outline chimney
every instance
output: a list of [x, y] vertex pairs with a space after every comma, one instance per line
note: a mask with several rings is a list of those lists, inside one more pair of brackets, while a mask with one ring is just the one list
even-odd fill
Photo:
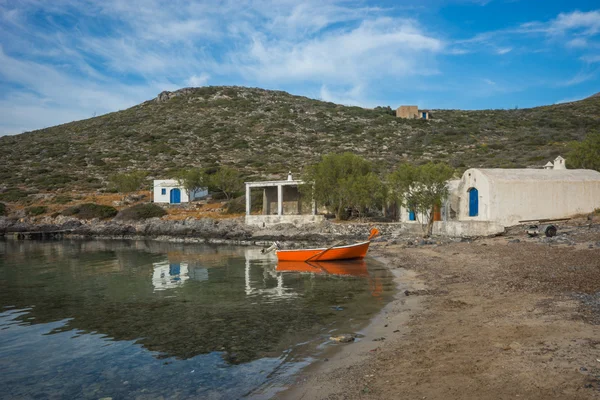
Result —
[[292, 181], [293, 180], [291, 171], [289, 171], [288, 174], [287, 180], [290, 181]]

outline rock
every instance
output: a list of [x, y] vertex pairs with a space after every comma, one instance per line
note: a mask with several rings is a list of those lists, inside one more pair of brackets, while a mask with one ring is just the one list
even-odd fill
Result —
[[509, 240], [508, 244], [509, 243], [520, 243], [520, 239], [516, 239], [512, 240]]
[[330, 340], [337, 342], [344, 343], [352, 342], [355, 340], [355, 336], [351, 334], [341, 334], [343, 335], [332, 336], [331, 335]]
[[373, 341], [385, 341], [385, 337], [380, 337], [378, 338], [374, 338]]

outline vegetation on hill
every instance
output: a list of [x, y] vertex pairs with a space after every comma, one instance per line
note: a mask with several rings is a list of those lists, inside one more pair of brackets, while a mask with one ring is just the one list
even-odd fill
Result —
[[62, 214], [66, 216], [73, 216], [77, 218], [82, 219], [88, 220], [97, 218], [100, 219], [107, 219], [112, 218], [117, 215], [118, 211], [114, 207], [103, 205], [96, 204], [92, 203], [84, 203], [86, 204], [77, 205], [66, 209], [62, 211]]
[[[202, 87], [161, 94], [160, 99], [154, 99], [128, 109], [89, 119], [13, 136], [0, 137], [0, 182], [1, 200], [10, 201], [25, 192], [64, 189], [93, 190], [110, 188], [110, 176], [142, 170], [148, 174], [143, 188], [151, 188], [150, 178], [173, 178], [180, 169], [215, 167], [231, 167], [247, 179], [284, 177], [290, 169], [297, 175], [306, 166], [317, 162], [323, 154], [348, 151], [370, 160], [378, 173], [388, 172], [402, 161], [421, 164], [431, 161], [443, 161], [459, 169], [470, 167], [519, 167], [538, 166], [566, 151], [567, 143], [581, 140], [589, 134], [600, 133], [600, 97], [594, 97], [577, 102], [527, 109], [469, 111], [453, 110], [433, 110], [429, 121], [397, 119], [389, 106], [372, 109], [343, 106], [277, 91], [237, 87]], [[8, 188], [12, 190], [9, 199], [4, 198]]]
[[158, 217], [159, 218], [167, 214], [167, 212], [161, 207], [155, 204], [151, 203], [146, 203], [144, 204], [138, 204], [128, 208], [121, 211], [117, 214], [116, 219], [127, 220], [141, 220]]
[[600, 171], [600, 133], [590, 134], [584, 141], [578, 142], [573, 142], [570, 144], [571, 150], [568, 155], [568, 157], [571, 166], [577, 168], [592, 169]]

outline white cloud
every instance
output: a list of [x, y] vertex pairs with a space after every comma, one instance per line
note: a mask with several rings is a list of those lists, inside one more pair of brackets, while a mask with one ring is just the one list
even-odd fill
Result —
[[364, 87], [359, 85], [351, 87], [350, 89], [343, 89], [339, 90], [332, 89], [326, 85], [322, 85], [320, 89], [319, 98], [324, 101], [332, 102], [338, 104], [367, 107], [372, 105], [370, 104], [366, 104], [364, 98]]
[[190, 86], [195, 87], [205, 86], [208, 82], [211, 76], [203, 72], [199, 75], [193, 75], [189, 78], [187, 79], [186, 84]]
[[585, 12], [575, 11], [570, 13], [562, 13], [554, 20], [550, 24], [549, 31], [553, 33], [574, 30], [581, 31], [582, 34], [590, 35], [594, 35], [600, 32], [600, 11], [593, 11]]
[[588, 47], [588, 41], [583, 38], [580, 37], [569, 40], [566, 44], [566, 46], [572, 48], [583, 48]]
[[580, 60], [584, 61], [588, 63], [600, 63], [600, 55], [587, 55], [580, 58], [582, 59]]
[[300, 80], [308, 79], [317, 82], [331, 82], [349, 84], [359, 81], [363, 83], [376, 75], [391, 75], [400, 73], [414, 75], [436, 73], [431, 56], [442, 51], [443, 42], [422, 32], [413, 21], [383, 18], [367, 20], [354, 29], [329, 32], [317, 38], [296, 43], [269, 39], [263, 35], [255, 35], [249, 53], [237, 54], [234, 64], [248, 75], [263, 81]]
[[558, 83], [558, 86], [575, 86], [595, 78], [596, 74], [595, 72], [580, 72], [576, 74], [576, 75], [569, 79]]
[[496, 50], [496, 54], [501, 55], [507, 54], [508, 53], [512, 51], [512, 48], [508, 47], [503, 47], [505, 48], [499, 48]]

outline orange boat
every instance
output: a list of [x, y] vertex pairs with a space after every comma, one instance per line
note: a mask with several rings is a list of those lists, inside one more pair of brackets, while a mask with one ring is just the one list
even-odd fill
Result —
[[277, 256], [279, 261], [301, 261], [305, 262], [314, 261], [327, 261], [364, 258], [367, 254], [371, 239], [379, 234], [379, 230], [373, 227], [367, 241], [350, 245], [340, 246], [332, 246], [328, 248], [305, 249], [287, 250], [277, 250]]

